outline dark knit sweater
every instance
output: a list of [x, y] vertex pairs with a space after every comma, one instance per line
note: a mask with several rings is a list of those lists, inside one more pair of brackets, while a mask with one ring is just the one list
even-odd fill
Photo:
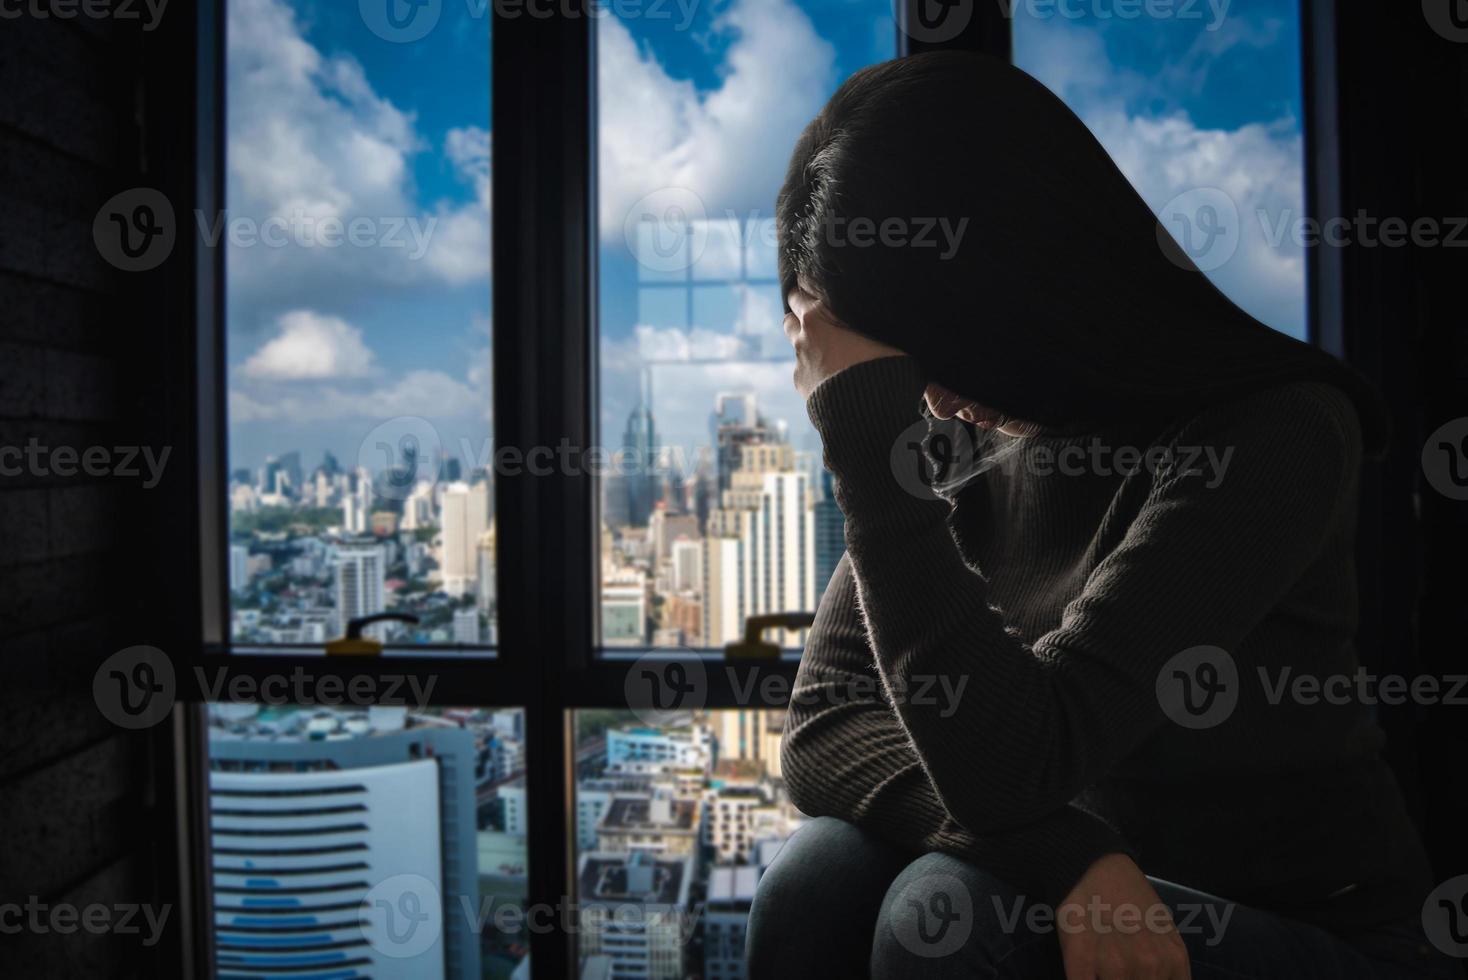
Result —
[[[1303, 383], [1275, 388], [1168, 423], [1028, 438], [1022, 450], [969, 484], [952, 502], [908, 493], [893, 475], [892, 447], [920, 415], [925, 379], [914, 359], [895, 357], [860, 364], [822, 383], [807, 402], [846, 521], [847, 551], [824, 596], [802, 662], [786, 728], [782, 767], [795, 803], [807, 814], [840, 816], [912, 850], [941, 850], [971, 860], [1043, 902], [1058, 903], [1097, 857], [1129, 852], [1147, 874], [1338, 930], [1416, 914], [1431, 887], [1427, 866], [1394, 778], [1379, 756], [1380, 732], [1355, 695], [1343, 706], [1271, 697], [1281, 677], [1355, 675], [1356, 590], [1352, 550], [1361, 438], [1349, 399], [1329, 386]], [[1175, 655], [1201, 645], [1221, 647], [1237, 666], [1236, 707], [1223, 723], [1196, 730], [1177, 723], [1161, 708], [1158, 675]], [[1175, 448], [1171, 463], [1131, 472], [1044, 473], [1036, 454], [1094, 445]], [[1201, 463], [1184, 473], [1191, 446], [1232, 453], [1222, 479]]]

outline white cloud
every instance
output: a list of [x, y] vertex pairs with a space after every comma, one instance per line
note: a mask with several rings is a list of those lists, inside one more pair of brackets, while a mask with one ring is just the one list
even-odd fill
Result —
[[377, 387], [346, 387], [330, 385], [265, 394], [239, 389], [230, 391], [229, 406], [232, 421], [238, 424], [263, 421], [296, 423], [362, 419], [367, 420], [386, 420], [401, 416], [418, 416], [436, 419], [472, 417], [483, 413], [484, 393], [442, 371], [414, 370], [391, 382]]
[[245, 376], [262, 380], [309, 380], [362, 377], [372, 373], [375, 357], [364, 343], [361, 331], [338, 317], [325, 315], [309, 310], [294, 310], [282, 315], [277, 322], [278, 332], [247, 360], [243, 369]]
[[[284, 0], [231, 0], [229, 7], [229, 217], [320, 226], [322, 222], [366, 219], [378, 233], [372, 237], [382, 244], [352, 247], [232, 248], [229, 260], [234, 288], [254, 302], [276, 305], [336, 305], [329, 300], [371, 282], [376, 288], [441, 282], [456, 285], [487, 279], [489, 272], [488, 133], [473, 126], [452, 130], [444, 150], [474, 193], [472, 202], [423, 204], [412, 176], [414, 158], [431, 146], [417, 130], [416, 116], [377, 94], [359, 62], [344, 54], [325, 55], [308, 40], [299, 19]], [[431, 229], [426, 253], [403, 247], [394, 230], [407, 220]]]
[[599, 185], [601, 232], [606, 240], [620, 240], [626, 216], [638, 199], [663, 188], [685, 188], [700, 196], [709, 217], [721, 217], [730, 209], [738, 216], [769, 215], [796, 136], [821, 107], [834, 82], [835, 50], [817, 34], [808, 17], [788, 0], [736, 0], [714, 21], [713, 30], [731, 35], [717, 88], [700, 94], [688, 80], [673, 78], [648, 50], [640, 49], [624, 25], [613, 17], [598, 24], [599, 103], [600, 107]]

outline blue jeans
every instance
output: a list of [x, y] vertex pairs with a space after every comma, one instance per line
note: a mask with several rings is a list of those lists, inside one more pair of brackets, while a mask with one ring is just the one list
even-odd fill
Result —
[[[803, 980], [807, 978], [1002, 978], [1021, 980], [1065, 980], [1055, 923], [1010, 886], [960, 859], [935, 852], [915, 857], [843, 821], [824, 816], [805, 825], [785, 844], [760, 881], [749, 919], [747, 952], [750, 980]], [[1429, 947], [1420, 924], [1414, 920], [1341, 938], [1322, 929], [1153, 879], [1187, 946], [1194, 980], [1462, 980], [1453, 962]]]

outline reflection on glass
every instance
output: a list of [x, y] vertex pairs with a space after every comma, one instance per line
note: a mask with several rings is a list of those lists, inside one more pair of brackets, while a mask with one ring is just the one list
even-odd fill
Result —
[[[792, 354], [782, 328], [783, 306], [777, 279], [773, 203], [796, 136], [845, 77], [867, 63], [893, 57], [897, 37], [889, 3], [864, 0], [839, 5], [785, 0], [734, 0], [716, 10], [698, 8], [689, 24], [612, 14], [598, 22], [599, 253], [600, 431], [614, 462], [601, 480], [600, 640], [605, 647], [717, 648], [742, 636], [745, 619], [756, 613], [813, 611], [841, 551], [840, 518], [821, 474], [819, 443], [791, 382]], [[778, 639], [797, 646], [803, 637], [791, 631]]]
[[581, 975], [679, 980], [686, 977], [728, 980], [744, 979], [744, 944], [750, 906], [759, 877], [804, 818], [789, 801], [781, 782], [779, 757], [784, 711], [739, 709], [658, 716], [650, 722], [629, 711], [580, 711], [576, 713], [575, 876], [580, 927], [578, 942]]
[[216, 958], [219, 978], [274, 976], [475, 980], [528, 975], [523, 711], [516, 709], [372, 707], [358, 709], [221, 703], [209, 706], [210, 793]]
[[384, 20], [365, 5], [292, 0], [230, 0], [227, 6], [226, 212], [198, 216], [199, 234], [225, 252], [229, 459], [231, 638], [240, 644], [317, 646], [344, 633], [349, 618], [386, 611], [416, 614], [419, 624], [380, 624], [371, 633], [393, 644], [493, 645], [496, 641], [495, 548], [490, 433], [490, 274], [489, 41], [491, 18], [483, 4], [406, 9]]

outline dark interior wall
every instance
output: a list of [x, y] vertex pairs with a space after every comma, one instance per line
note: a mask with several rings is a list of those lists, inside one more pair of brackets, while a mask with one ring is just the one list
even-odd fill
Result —
[[[1451, 677], [1467, 674], [1468, 603], [1463, 602], [1464, 557], [1468, 544], [1468, 504], [1443, 494], [1424, 474], [1424, 446], [1440, 425], [1468, 416], [1468, 332], [1463, 321], [1462, 294], [1468, 247], [1468, 184], [1462, 169], [1468, 123], [1468, 23], [1450, 17], [1451, 2], [1427, 5], [1437, 16], [1429, 20], [1422, 4], [1337, 4], [1321, 0], [1314, 6], [1333, 8], [1339, 90], [1337, 124], [1341, 139], [1339, 216], [1436, 220], [1456, 244], [1427, 247], [1352, 247], [1341, 250], [1343, 355], [1371, 378], [1390, 404], [1395, 436], [1387, 459], [1367, 471], [1363, 486], [1360, 544], [1363, 615], [1359, 643], [1364, 662], [1380, 672]], [[1468, 705], [1439, 703], [1382, 707], [1380, 714], [1389, 736], [1388, 752], [1419, 819], [1440, 881], [1468, 872], [1468, 807], [1463, 790], [1463, 760], [1468, 757]]]
[[[0, 20], [0, 448], [48, 450], [36, 465], [9, 452], [0, 463], [0, 694], [0, 904], [86, 907], [99, 902], [117, 914], [128, 904], [155, 901], [156, 831], [168, 823], [158, 812], [148, 763], [161, 732], [131, 733], [108, 722], [92, 699], [92, 677], [103, 660], [121, 646], [144, 642], [129, 614], [139, 569], [137, 549], [154, 533], [132, 523], [142, 481], [124, 474], [57, 476], [48, 451], [140, 445], [130, 426], [133, 370], [146, 339], [141, 319], [131, 314], [129, 277], [106, 262], [93, 244], [92, 225], [101, 203], [130, 184], [137, 167], [136, 73], [143, 36], [138, 25], [105, 19], [37, 17], [28, 13]], [[0, 975], [30, 978], [156, 976], [152, 955], [133, 934], [79, 929], [69, 934], [26, 925], [16, 934], [0, 934]]]

